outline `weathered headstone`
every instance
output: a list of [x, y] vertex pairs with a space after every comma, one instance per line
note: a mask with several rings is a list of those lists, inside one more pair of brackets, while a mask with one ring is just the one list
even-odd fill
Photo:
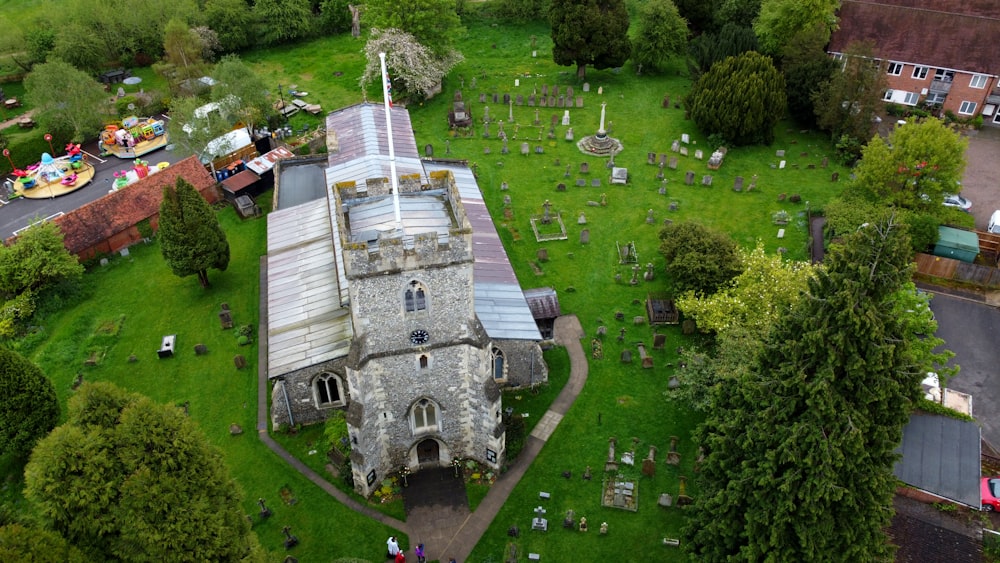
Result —
[[528, 143], [527, 142], [523, 142], [522, 144], [521, 142], [520, 153], [523, 155], [528, 155], [530, 152], [530, 148]]
[[601, 185], [601, 180], [598, 178], [593, 178], [591, 181], [591, 187], [600, 187]]
[[505, 194], [503, 198], [503, 203], [506, 207], [507, 206], [511, 205], [512, 199], [510, 195], [509, 194]]
[[695, 174], [693, 171], [688, 171], [685, 175], [685, 184], [688, 185], [692, 185], [694, 180]]
[[733, 190], [737, 192], [738, 192], [742, 191], [743, 187], [744, 179], [742, 176], [738, 176], [735, 178]]
[[675, 139], [672, 143], [671, 147], [671, 151], [676, 153], [679, 152], [680, 148], [680, 141]]
[[567, 109], [562, 116], [562, 120], [561, 122], [562, 126], [569, 126], [570, 124], [570, 113]]
[[632, 355], [631, 350], [626, 349], [621, 352], [620, 359], [621, 363], [632, 363]]
[[548, 97], [549, 93], [549, 86], [545, 83], [542, 87], [542, 96]]
[[582, 229], [580, 235], [580, 244], [589, 244], [589, 229]]
[[540, 96], [539, 99], [539, 106], [542, 107], [547, 107], [547, 97], [545, 96]]
[[589, 82], [585, 82], [583, 85], [583, 92], [585, 92], [585, 93], [590, 91], [590, 86]]
[[581, 96], [577, 96], [576, 99], [576, 108], [583, 108], [584, 106], [584, 98]]
[[433, 157], [433, 145], [429, 143], [427, 145], [426, 143], [424, 150], [426, 158], [427, 157]]
[[680, 155], [684, 156], [688, 156], [688, 149], [686, 146], [682, 146], [679, 151]]
[[580, 166], [580, 173], [583, 174], [589, 173], [589, 163], [585, 162], [582, 162]]
[[522, 94], [518, 94], [515, 99], [515, 104], [518, 106], [522, 106], [524, 103], [524, 97]]
[[199, 356], [202, 355], [206, 354], [208, 352], [207, 347], [203, 344], [198, 343], [194, 348], [195, 354]]
[[576, 180], [576, 186], [579, 187], [585, 187], [586, 185], [586, 180], [581, 178]]
[[685, 133], [684, 132], [681, 136], [681, 142], [685, 144], [689, 144], [690, 142], [690, 138], [689, 134]]
[[603, 86], [600, 86], [597, 91], [598, 95], [603, 95]]
[[702, 185], [708, 186], [712, 186], [713, 177], [710, 175], [704, 175], [702, 181]]
[[839, 172], [834, 172], [831, 176], [831, 181], [836, 182], [839, 180]]
[[784, 169], [786, 165], [786, 161], [785, 160], [781, 160], [779, 163], [779, 169]]
[[656, 160], [657, 154], [654, 152], [648, 152], [647, 155], [647, 164], [652, 165], [656, 164]]
[[785, 155], [785, 150], [777, 150], [775, 154], [777, 158], [783, 158]]
[[499, 94], [497, 93], [493, 93], [492, 96], [493, 103], [499, 103]]
[[541, 262], [547, 262], [549, 259], [547, 249], [543, 248], [539, 248], [536, 253], [536, 258]]
[[479, 96], [479, 102], [482, 103], [486, 103], [486, 94], [484, 93], [480, 93]]
[[549, 107], [556, 107], [556, 100], [555, 96], [549, 96], [548, 101]]
[[654, 335], [653, 344], [653, 350], [660, 350], [664, 349], [666, 341], [666, 335], [658, 333]]
[[564, 183], [558, 183], [556, 189], [558, 190], [556, 191], [562, 192], [566, 191], [566, 184]]
[[567, 131], [565, 135], [565, 140], [568, 141], [573, 141], [574, 139], [574, 134], [573, 129], [571, 126]]
[[699, 149], [696, 149], [694, 153], [694, 158], [700, 160], [704, 159], [703, 158], [703, 151]]
[[532, 94], [528, 96], [527, 105], [530, 107], [534, 107], [536, 104], [536, 99], [535, 94]]
[[565, 94], [568, 100], [569, 99], [573, 99], [575, 95], [574, 90], [572, 86], [568, 86], [566, 89]]
[[237, 369], [242, 369], [246, 367], [247, 363], [246, 358], [242, 355], [235, 355], [234, 358], [234, 364]]
[[678, 158], [676, 157], [671, 157], [668, 164], [668, 168], [676, 170], [678, 162]]
[[504, 93], [503, 96], [503, 102], [505, 105], [509, 105], [511, 101], [511, 97], [509, 93]]

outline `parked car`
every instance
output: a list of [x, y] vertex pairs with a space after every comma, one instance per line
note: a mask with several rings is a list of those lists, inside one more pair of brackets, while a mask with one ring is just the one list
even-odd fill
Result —
[[1000, 481], [1000, 477], [981, 477], [981, 506], [982, 510], [989, 512], [1000, 510]]
[[996, 234], [1000, 234], [1000, 210], [995, 210], [991, 216], [988, 225], [987, 231]]
[[966, 212], [971, 212], [972, 202], [958, 194], [945, 194], [943, 204], [946, 206], [958, 208]]

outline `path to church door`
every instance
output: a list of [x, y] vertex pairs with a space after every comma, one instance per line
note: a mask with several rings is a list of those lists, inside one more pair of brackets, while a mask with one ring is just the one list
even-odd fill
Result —
[[438, 462], [440, 458], [440, 447], [437, 441], [433, 439], [425, 439], [417, 445], [417, 452], [418, 462], [421, 464]]

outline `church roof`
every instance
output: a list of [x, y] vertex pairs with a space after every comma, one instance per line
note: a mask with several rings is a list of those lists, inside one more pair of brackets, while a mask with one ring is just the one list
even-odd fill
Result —
[[350, 310], [342, 305], [336, 251], [332, 241], [332, 224], [328, 203], [324, 198], [289, 208], [276, 210], [268, 215], [267, 254], [268, 375], [272, 378], [325, 361], [343, 356], [348, 353], [353, 335]]
[[[392, 178], [383, 105], [371, 103], [362, 103], [335, 111], [326, 117], [328, 154], [327, 185], [332, 185], [336, 182], [353, 181], [362, 186], [369, 178]], [[397, 178], [403, 175], [420, 174], [422, 184], [427, 182], [417, 148], [408, 111], [404, 108], [394, 107], [391, 111], [393, 130], [392, 136]]]
[[[422, 192], [414, 194], [400, 193], [399, 202], [404, 244], [412, 240], [415, 235], [433, 232], [444, 242], [448, 241], [450, 230], [456, 226], [448, 211], [446, 203], [442, 196]], [[378, 233], [392, 233], [396, 227], [393, 197], [386, 196], [378, 199], [372, 199], [350, 207], [349, 216], [351, 242], [362, 242], [369, 243], [369, 248], [377, 247]]]
[[466, 166], [449, 162], [425, 161], [427, 171], [450, 170], [454, 176], [461, 200], [473, 229], [475, 311], [488, 336], [495, 339], [512, 339], [541, 340], [541, 336], [485, 203], [477, 182], [471, 170]]

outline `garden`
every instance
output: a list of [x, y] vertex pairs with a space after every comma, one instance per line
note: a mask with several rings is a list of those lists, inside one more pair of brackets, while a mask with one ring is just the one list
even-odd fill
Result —
[[[473, 16], [466, 21], [467, 36], [458, 46], [466, 59], [447, 76], [442, 94], [408, 106], [420, 153], [469, 161], [523, 288], [555, 287], [563, 313], [579, 317], [590, 369], [585, 388], [476, 547], [469, 561], [504, 561], [513, 546], [523, 561], [529, 551], [551, 561], [578, 552], [593, 560], [620, 560], [623, 553], [663, 552], [664, 538], [678, 538], [685, 519], [681, 497], [696, 498], [697, 449], [689, 437], [700, 416], [668, 389], [682, 350], [702, 343], [699, 334], [685, 334], [679, 325], [650, 326], [645, 308], [649, 295], [671, 295], [670, 277], [659, 251], [658, 231], [667, 222], [695, 220], [728, 233], [747, 249], [760, 240], [769, 253], [782, 252], [791, 260], [808, 260], [808, 217], [838, 193], [849, 171], [838, 164], [827, 135], [780, 122], [772, 146], [729, 147], [718, 170], [709, 168], [709, 158], [716, 149], [686, 116], [681, 103], [691, 84], [682, 62], [662, 74], [639, 73], [630, 65], [577, 78], [572, 68], [553, 64], [547, 28], [533, 23], [510, 28]], [[258, 326], [259, 257], [265, 252], [265, 220], [241, 222], [231, 208], [219, 213], [233, 251], [228, 271], [213, 274], [209, 291], [169, 273], [155, 240], [88, 272], [79, 294], [65, 298], [68, 306], [43, 318], [35, 332], [17, 344], [53, 381], [64, 404], [77, 380], [108, 380], [167, 404], [181, 405], [224, 452], [228, 466], [245, 492], [244, 505], [263, 544], [278, 555], [286, 524], [302, 542], [291, 553], [303, 562], [350, 556], [377, 559], [392, 530], [346, 509], [270, 452], [256, 437], [257, 389], [256, 339], [241, 347], [235, 332], [220, 329], [216, 313], [227, 302], [237, 325]], [[362, 101], [357, 81], [362, 71], [361, 42], [346, 34], [245, 54], [243, 59], [275, 86], [295, 84], [329, 110]], [[526, 436], [565, 383], [570, 370], [564, 349], [545, 352], [552, 373], [547, 387], [505, 393], [503, 403], [524, 420]], [[293, 454], [342, 489], [350, 490], [328, 472], [322, 427], [275, 436]], [[599, 129], [603, 103], [607, 134], [623, 144], [612, 165], [629, 171], [625, 185], [612, 184], [609, 158], [583, 155], [576, 142]], [[474, 118], [472, 135], [449, 131], [447, 116], [459, 92]], [[561, 219], [567, 237], [537, 241], [531, 221], [548, 213]], [[631, 483], [632, 510], [603, 503], [609, 483]], [[473, 509], [488, 492], [490, 477], [469, 467], [467, 491]], [[397, 483], [389, 483], [380, 511], [403, 518]], [[155, 354], [162, 335], [177, 334], [177, 355], [161, 361]], [[540, 106], [540, 94], [557, 89], [564, 96], [573, 88], [572, 105]], [[291, 118], [294, 128], [319, 125], [319, 119], [302, 113]], [[544, 509], [549, 531], [531, 530], [538, 506]], [[22, 505], [17, 485], [4, 491], [5, 504]], [[265, 498], [274, 516], [258, 519], [257, 498]], [[138, 69], [146, 87], [154, 87], [157, 78]], [[640, 342], [653, 367], [645, 368], [640, 359]], [[245, 356], [246, 368], [234, 368], [235, 354]], [[581, 516], [590, 524], [587, 532], [578, 530]], [[195, 355], [194, 345], [203, 344], [208, 354]], [[662, 557], [682, 559], [680, 552], [667, 551]], [[497, 138], [501, 119], [507, 141]]]

